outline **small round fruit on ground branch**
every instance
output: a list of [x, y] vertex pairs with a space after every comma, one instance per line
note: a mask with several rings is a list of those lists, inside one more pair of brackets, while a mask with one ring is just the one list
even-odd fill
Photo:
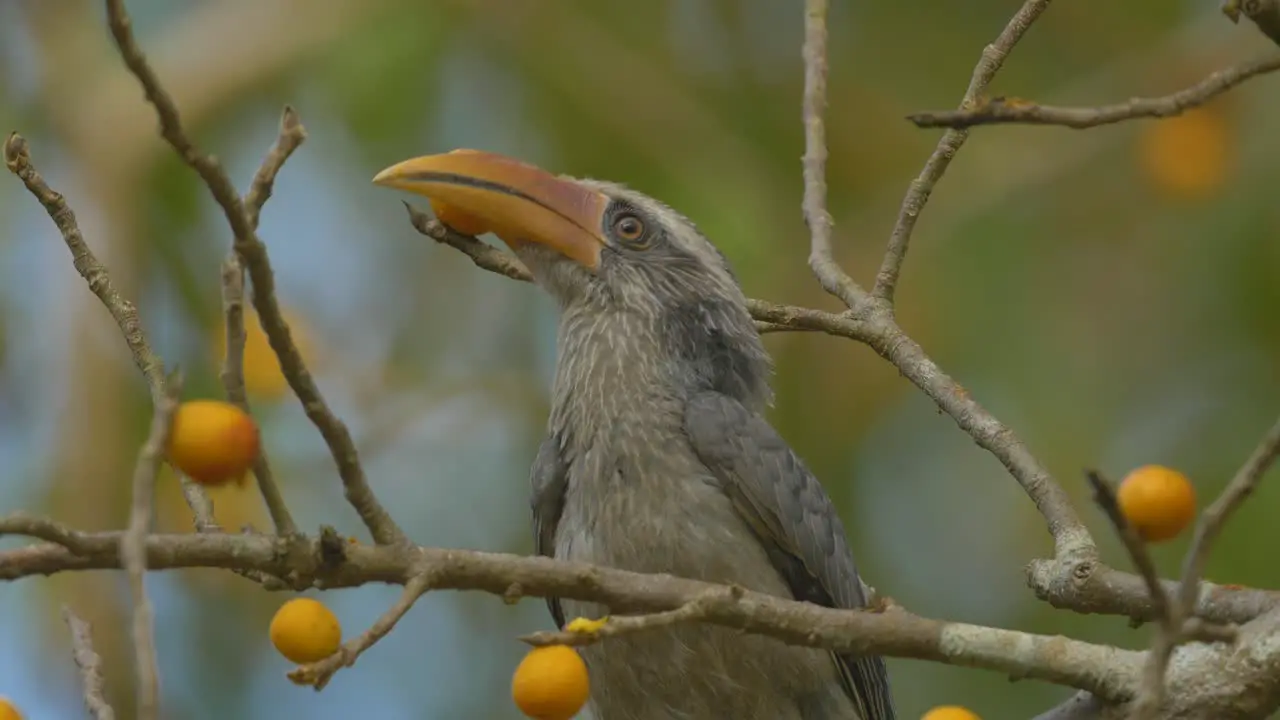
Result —
[[1160, 542], [1174, 538], [1193, 522], [1196, 515], [1196, 494], [1193, 486], [1185, 475], [1175, 470], [1157, 465], [1146, 465], [1133, 470], [1123, 479], [1117, 491], [1117, 501], [1123, 515], [1147, 542]]
[[951, 705], [934, 707], [922, 716], [921, 720], [981, 720], [978, 715], [961, 706]]
[[341, 643], [341, 628], [338, 620], [332, 611], [319, 601], [311, 598], [294, 598], [283, 604], [277, 611], [270, 624], [269, 633], [271, 642], [284, 657], [298, 665], [319, 661], [338, 651]]
[[12, 702], [7, 698], [0, 696], [0, 720], [23, 720], [23, 716]]
[[194, 400], [180, 404], [174, 416], [167, 451], [168, 461], [181, 473], [202, 484], [217, 485], [233, 480], [241, 482], [259, 454], [261, 441], [259, 429], [253, 418], [233, 404], [215, 400]]
[[532, 648], [518, 666], [513, 676], [512, 687], [513, 700], [523, 714], [536, 720], [570, 720], [580, 711], [587, 701], [589, 692], [589, 682], [587, 669], [578, 652], [572, 647], [561, 645], [551, 645]]

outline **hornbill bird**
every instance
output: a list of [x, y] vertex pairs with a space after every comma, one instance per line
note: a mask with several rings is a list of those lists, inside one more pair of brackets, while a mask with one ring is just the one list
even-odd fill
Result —
[[[667, 573], [837, 608], [865, 608], [870, 590], [860, 579], [838, 514], [819, 482], [763, 416], [773, 396], [768, 382], [772, 367], [729, 262], [692, 222], [663, 203], [615, 183], [561, 176], [501, 155], [471, 149], [409, 159], [379, 172], [373, 182], [425, 196], [503, 239], [559, 305], [558, 355], [548, 427], [531, 470], [533, 525], [538, 554], [646, 573]], [[615, 637], [582, 649], [592, 678], [591, 707], [597, 720], [891, 720], [896, 716], [883, 659], [787, 645], [776, 639], [698, 622]], [[609, 610], [594, 604], [553, 598], [546, 601], [558, 627], [569, 617], [599, 618]]]

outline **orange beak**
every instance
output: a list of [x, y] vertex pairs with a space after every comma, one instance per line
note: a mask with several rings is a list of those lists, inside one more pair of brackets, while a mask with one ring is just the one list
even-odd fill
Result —
[[610, 199], [605, 195], [531, 165], [497, 154], [473, 150], [459, 149], [447, 153], [413, 158], [384, 169], [372, 179], [375, 184], [405, 190], [428, 197], [436, 208], [448, 207], [479, 219], [510, 247], [525, 242], [543, 244], [591, 269], [597, 268], [605, 241], [602, 233], [604, 214]]

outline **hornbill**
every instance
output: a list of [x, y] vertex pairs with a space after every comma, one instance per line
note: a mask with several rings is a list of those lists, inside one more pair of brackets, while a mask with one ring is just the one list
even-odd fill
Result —
[[[471, 149], [409, 159], [379, 172], [374, 183], [423, 195], [504, 241], [559, 304], [558, 355], [548, 427], [531, 470], [533, 525], [538, 554], [641, 572], [671, 574], [839, 608], [865, 608], [869, 590], [859, 577], [839, 516], [819, 482], [763, 416], [773, 396], [768, 382], [772, 367], [729, 262], [692, 222], [666, 205], [616, 183], [560, 176], [501, 155]], [[597, 720], [892, 720], [895, 715], [885, 663], [878, 657], [791, 646], [774, 639], [698, 622], [620, 636], [582, 648], [592, 678], [591, 705]], [[569, 617], [600, 617], [609, 610], [590, 603], [550, 598], [546, 601], [558, 627]]]

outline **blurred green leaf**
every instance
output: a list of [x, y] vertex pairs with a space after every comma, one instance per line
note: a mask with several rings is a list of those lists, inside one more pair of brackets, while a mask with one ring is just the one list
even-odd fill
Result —
[[324, 88], [335, 112], [352, 132], [360, 150], [372, 160], [385, 162], [388, 157], [400, 158], [405, 152], [405, 147], [419, 144], [436, 100], [439, 70], [448, 37], [453, 27], [453, 14], [447, 11], [445, 4], [408, 2], [394, 12], [385, 13], [349, 32], [333, 47], [315, 70], [316, 75], [324, 78]]

